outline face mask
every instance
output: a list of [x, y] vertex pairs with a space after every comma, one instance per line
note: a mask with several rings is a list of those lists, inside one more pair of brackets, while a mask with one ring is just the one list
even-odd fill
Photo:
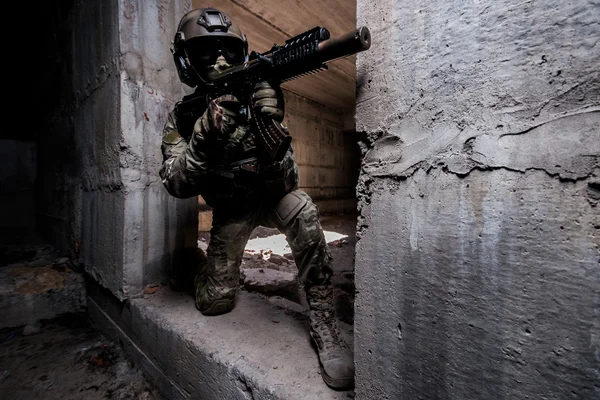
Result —
[[204, 72], [204, 76], [211, 80], [216, 77], [221, 73], [232, 67], [227, 61], [224, 57], [220, 56], [217, 59], [214, 65], [211, 65], [205, 68]]

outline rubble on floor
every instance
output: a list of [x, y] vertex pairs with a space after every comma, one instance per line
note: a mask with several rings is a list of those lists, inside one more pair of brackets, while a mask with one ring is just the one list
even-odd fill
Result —
[[44, 320], [28, 327], [8, 328], [0, 330], [0, 392], [5, 399], [18, 400], [42, 399], [47, 400], [98, 400], [102, 399], [125, 400], [160, 400], [159, 395], [153, 391], [137, 368], [131, 365], [120, 346], [108, 340], [88, 325], [86, 314], [61, 316], [50, 320]]

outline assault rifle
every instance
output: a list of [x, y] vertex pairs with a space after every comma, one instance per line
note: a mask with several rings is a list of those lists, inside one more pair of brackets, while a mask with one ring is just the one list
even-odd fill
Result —
[[268, 51], [264, 53], [251, 52], [247, 61], [211, 75], [211, 81], [201, 87], [192, 95], [187, 97], [177, 105], [176, 111], [179, 122], [193, 125], [196, 120], [207, 107], [209, 101], [224, 94], [234, 94], [245, 105], [241, 111], [251, 122], [257, 143], [265, 152], [266, 156], [272, 161], [279, 161], [283, 159], [291, 142], [291, 137], [276, 121], [264, 121], [260, 118], [254, 118], [252, 107], [247, 106], [254, 87], [257, 83], [263, 81], [284, 82], [328, 69], [328, 62], [369, 49], [371, 42], [370, 32], [367, 27], [362, 27], [335, 38], [330, 38], [330, 33], [326, 28], [318, 26], [285, 41], [284, 45], [275, 45]]

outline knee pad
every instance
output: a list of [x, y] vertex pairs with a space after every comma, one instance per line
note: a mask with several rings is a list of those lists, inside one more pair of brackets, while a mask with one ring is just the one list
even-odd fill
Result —
[[296, 217], [308, 203], [308, 195], [302, 191], [297, 189], [287, 194], [281, 199], [277, 205], [274, 213], [278, 223], [280, 226], [284, 227], [288, 225], [292, 219]]

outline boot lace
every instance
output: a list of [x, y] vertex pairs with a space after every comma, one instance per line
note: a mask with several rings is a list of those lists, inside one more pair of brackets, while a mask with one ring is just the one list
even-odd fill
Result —
[[334, 309], [332, 301], [332, 288], [326, 288], [322, 290], [313, 290], [311, 294], [313, 295], [310, 302], [311, 308], [311, 326], [316, 335], [315, 339], [320, 349], [329, 351], [348, 348], [343, 338], [334, 315]]

